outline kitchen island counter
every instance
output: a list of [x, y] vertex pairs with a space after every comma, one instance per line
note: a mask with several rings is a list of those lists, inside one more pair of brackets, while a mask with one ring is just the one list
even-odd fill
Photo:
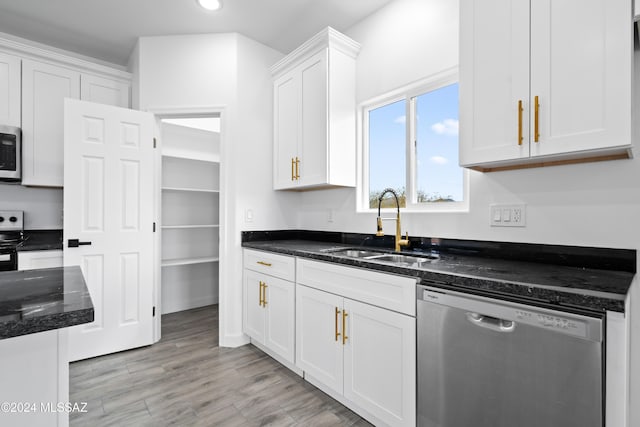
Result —
[[5, 272], [0, 273], [0, 339], [4, 339], [62, 328], [92, 322], [94, 318], [94, 306], [79, 266]]

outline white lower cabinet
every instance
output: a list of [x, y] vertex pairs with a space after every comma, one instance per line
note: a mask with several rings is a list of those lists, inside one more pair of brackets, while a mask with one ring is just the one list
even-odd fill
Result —
[[0, 426], [54, 427], [65, 427], [69, 425], [69, 412], [61, 409], [56, 405], [70, 403], [78, 406], [76, 411], [84, 409], [84, 403], [80, 401], [70, 401], [69, 394], [68, 330], [64, 328], [0, 340], [0, 364], [4, 367], [0, 372], [0, 401], [4, 405], [0, 417]]
[[295, 299], [294, 295], [295, 285], [291, 282], [249, 270], [245, 270], [245, 308], [246, 318], [245, 329], [247, 334], [290, 363], [294, 363], [294, 326], [295, 322], [294, 309]]
[[280, 359], [293, 365], [295, 354], [295, 284], [288, 279], [294, 277], [294, 258], [285, 256], [250, 250], [244, 250], [243, 298], [244, 310], [243, 329], [244, 333], [251, 337], [253, 342], [261, 345]]
[[416, 325], [414, 317], [402, 314], [309, 287], [296, 285], [296, 365], [312, 378], [328, 387], [373, 416], [382, 423], [392, 426], [414, 426], [416, 406]]

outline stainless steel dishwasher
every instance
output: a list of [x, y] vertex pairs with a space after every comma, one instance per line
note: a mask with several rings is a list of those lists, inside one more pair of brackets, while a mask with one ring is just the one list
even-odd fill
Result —
[[603, 316], [592, 317], [423, 286], [418, 286], [417, 303], [418, 427], [603, 427], [603, 366], [604, 355], [603, 336]]

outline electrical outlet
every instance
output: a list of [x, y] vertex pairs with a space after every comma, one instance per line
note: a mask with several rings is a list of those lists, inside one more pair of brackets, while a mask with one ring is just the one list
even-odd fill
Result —
[[522, 204], [492, 204], [490, 207], [490, 225], [497, 227], [526, 227], [526, 205]]

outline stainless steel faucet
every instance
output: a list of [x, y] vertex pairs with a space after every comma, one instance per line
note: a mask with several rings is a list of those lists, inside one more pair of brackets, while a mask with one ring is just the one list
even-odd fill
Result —
[[[380, 195], [378, 199], [378, 205], [377, 228], [376, 236], [384, 236], [382, 225], [381, 210], [381, 205], [383, 198], [387, 193], [391, 193], [395, 198], [397, 209], [396, 225], [395, 244], [395, 251], [398, 252], [400, 251], [402, 246], [409, 246], [410, 242], [408, 238], [408, 231], [406, 234], [406, 238], [402, 240], [401, 232], [401, 228], [400, 209], [398, 196], [396, 192], [390, 188], [386, 188]], [[384, 218], [387, 219], [393, 219], [391, 218]]]

